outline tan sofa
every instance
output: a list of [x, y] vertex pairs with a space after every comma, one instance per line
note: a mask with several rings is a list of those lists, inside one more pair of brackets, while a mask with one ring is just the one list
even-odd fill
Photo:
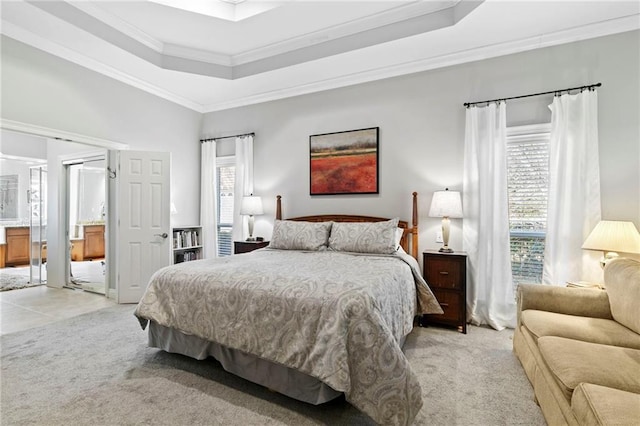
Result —
[[520, 285], [518, 291], [518, 319], [514, 337], [514, 351], [534, 389], [535, 396], [549, 425], [640, 425], [640, 261], [620, 258], [608, 263], [604, 271], [606, 290], [535, 285]]

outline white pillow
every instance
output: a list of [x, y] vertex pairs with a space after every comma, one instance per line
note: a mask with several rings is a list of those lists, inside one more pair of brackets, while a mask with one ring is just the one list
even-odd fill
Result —
[[395, 233], [395, 241], [396, 249], [400, 249], [401, 247], [401, 240], [404, 233], [404, 228], [397, 227]]
[[290, 250], [306, 250], [315, 251], [326, 248], [332, 224], [332, 222], [311, 222], [283, 220], [275, 220], [272, 237], [269, 246], [271, 248]]
[[391, 254], [396, 252], [398, 244], [396, 242], [396, 230], [399, 219], [395, 218], [387, 221], [377, 222], [334, 222], [331, 229], [331, 233], [329, 239], [329, 249], [337, 251], [343, 251], [363, 253], [386, 254]]

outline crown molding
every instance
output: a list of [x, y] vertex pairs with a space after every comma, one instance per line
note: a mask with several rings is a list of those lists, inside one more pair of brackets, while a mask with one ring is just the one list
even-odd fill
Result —
[[212, 112], [327, 90], [448, 66], [491, 58], [525, 51], [640, 29], [640, 21], [638, 13], [628, 16], [516, 41], [486, 46], [434, 57], [357, 72], [349, 75], [308, 83], [235, 99], [203, 104], [189, 100], [93, 59], [44, 38], [2, 19], [2, 33], [10, 37], [44, 51], [169, 101], [201, 113]]
[[85, 2], [62, 1], [58, 3], [28, 1], [31, 5], [41, 9], [75, 27], [79, 28], [161, 68], [227, 79], [236, 79], [279, 69], [289, 66], [383, 43], [454, 25], [485, 0], [446, 0], [435, 2], [417, 2], [400, 6], [352, 21], [237, 55], [231, 55], [162, 42], [98, 7]]
[[203, 112], [202, 105], [151, 84], [96, 60], [89, 58], [84, 55], [60, 45], [24, 29], [12, 23], [2, 20], [2, 34], [21, 42], [96, 72], [174, 103], [201, 113]]
[[[396, 24], [425, 15], [438, 13], [449, 9], [453, 12], [460, 2], [456, 1], [421, 2], [402, 5], [371, 15], [292, 38], [231, 56], [233, 65], [240, 65], [256, 61], [324, 43], [330, 40], [336, 40], [379, 28], [384, 26]], [[483, 1], [475, 2], [479, 5]]]
[[435, 57], [422, 59], [405, 63], [392, 65], [339, 77], [263, 93], [246, 97], [204, 105], [202, 110], [206, 113], [218, 111], [328, 90], [409, 74], [512, 54], [619, 33], [640, 29], [639, 14], [628, 16], [548, 34], [510, 42], [486, 46]]

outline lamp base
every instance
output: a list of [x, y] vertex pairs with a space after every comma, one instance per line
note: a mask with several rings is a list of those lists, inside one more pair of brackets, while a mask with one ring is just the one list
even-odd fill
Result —
[[604, 257], [600, 260], [600, 266], [604, 269], [607, 263], [612, 260], [620, 256], [617, 252], [613, 252], [609, 251], [610, 252], [605, 252], [605, 253]]
[[251, 237], [251, 236], [247, 238], [246, 241], [256, 241], [256, 237]]
[[443, 247], [438, 250], [438, 251], [442, 253], [452, 253], [454, 252], [451, 248], [447, 247]]

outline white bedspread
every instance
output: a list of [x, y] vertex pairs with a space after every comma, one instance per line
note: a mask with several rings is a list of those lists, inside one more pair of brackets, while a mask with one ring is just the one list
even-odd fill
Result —
[[290, 367], [317, 378], [338, 391], [344, 392], [347, 400], [380, 424], [410, 424], [422, 405], [421, 390], [415, 375], [397, 342], [412, 330], [414, 316], [418, 313], [441, 313], [440, 307], [421, 277], [416, 260], [406, 255], [360, 255], [332, 252], [307, 252], [264, 249], [245, 254], [210, 260], [191, 261], [163, 268], [154, 275], [135, 312], [144, 328], [148, 320]]

